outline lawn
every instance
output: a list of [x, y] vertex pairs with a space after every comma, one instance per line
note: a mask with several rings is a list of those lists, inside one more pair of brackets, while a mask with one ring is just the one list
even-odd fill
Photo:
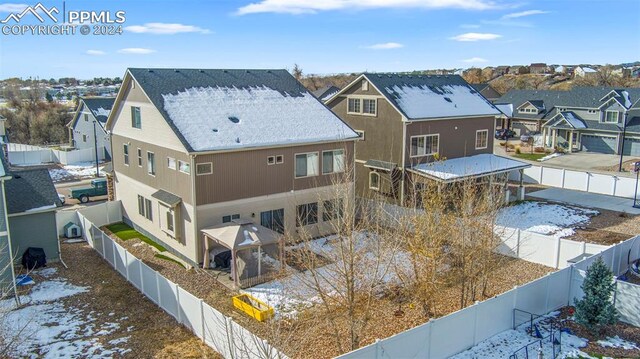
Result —
[[122, 240], [125, 241], [132, 239], [137, 238], [159, 250], [161, 252], [165, 252], [166, 248], [147, 237], [139, 232], [128, 225], [121, 222], [106, 226], [106, 228]]
[[536, 161], [548, 155], [545, 153], [523, 153], [517, 154], [517, 152], [514, 156], [514, 157], [519, 158], [526, 160], [532, 161]]

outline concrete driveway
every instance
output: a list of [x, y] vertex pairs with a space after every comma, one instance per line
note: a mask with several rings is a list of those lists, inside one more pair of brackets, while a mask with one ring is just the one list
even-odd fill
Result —
[[531, 198], [576, 205], [583, 207], [610, 210], [610, 211], [623, 212], [634, 215], [640, 215], [640, 209], [633, 207], [633, 199], [591, 193], [580, 191], [556, 188], [549, 188], [528, 194], [527, 196]]
[[[618, 155], [604, 154], [588, 152], [574, 152], [576, 153], [567, 154], [539, 163], [547, 166], [560, 167], [569, 169], [573, 169], [589, 171], [603, 171], [603, 168], [612, 167], [617, 167], [621, 158]], [[637, 158], [630, 156], [624, 156], [623, 160], [626, 161]]]

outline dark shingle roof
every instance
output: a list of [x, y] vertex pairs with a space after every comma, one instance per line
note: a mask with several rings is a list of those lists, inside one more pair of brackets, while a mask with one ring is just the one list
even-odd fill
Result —
[[106, 123], [109, 114], [104, 112], [110, 112], [112, 108], [116, 98], [93, 97], [95, 98], [83, 98], [81, 99], [89, 110], [93, 113], [94, 117], [101, 123]]
[[155, 192], [151, 195], [151, 196], [168, 205], [172, 207], [178, 204], [182, 201], [180, 197], [173, 194], [169, 192], [163, 190], [159, 190]]
[[393, 171], [397, 166], [395, 163], [378, 160], [370, 159], [369, 158], [364, 165], [366, 167], [378, 169], [388, 171]]
[[8, 213], [11, 214], [19, 213], [34, 209], [53, 205], [60, 206], [61, 204], [52, 180], [47, 169], [31, 169], [27, 170], [11, 170], [12, 178], [5, 183], [6, 198]]
[[333, 86], [326, 86], [311, 92], [317, 98], [323, 101], [325, 101], [327, 96], [332, 95], [340, 91], [339, 87]]
[[489, 86], [489, 84], [487, 83], [481, 83], [479, 84], [471, 84], [469, 85], [477, 91], [480, 92]]

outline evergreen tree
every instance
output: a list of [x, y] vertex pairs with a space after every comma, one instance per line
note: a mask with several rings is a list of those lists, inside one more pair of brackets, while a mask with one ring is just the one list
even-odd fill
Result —
[[584, 293], [584, 297], [576, 302], [575, 318], [578, 323], [584, 326], [592, 332], [597, 332], [605, 325], [611, 325], [616, 323], [618, 319], [618, 314], [612, 301], [612, 296], [615, 289], [615, 284], [611, 270], [606, 266], [601, 258], [598, 258], [587, 270], [585, 279], [582, 286]]

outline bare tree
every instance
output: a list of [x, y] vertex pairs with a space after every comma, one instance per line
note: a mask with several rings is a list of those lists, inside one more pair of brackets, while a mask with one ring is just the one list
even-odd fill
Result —
[[292, 75], [297, 79], [295, 80], [301, 81], [303, 77], [303, 72], [300, 66], [296, 63], [293, 68], [292, 71]]

